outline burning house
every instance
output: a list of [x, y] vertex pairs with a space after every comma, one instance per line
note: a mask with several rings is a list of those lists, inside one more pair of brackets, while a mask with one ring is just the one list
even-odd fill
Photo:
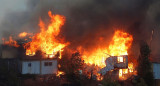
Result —
[[[42, 74], [40, 75], [47, 74], [55, 74], [58, 72], [57, 63], [58, 65], [57, 61], [58, 57], [60, 60], [61, 56], [61, 52], [63, 48], [67, 45], [66, 43], [62, 43], [54, 37], [57, 36], [59, 34], [61, 25], [63, 25], [64, 21], [64, 17], [59, 15], [52, 15], [51, 11], [49, 11], [48, 14], [51, 19], [50, 23], [48, 27], [49, 28], [45, 28], [45, 25], [43, 21], [41, 19], [39, 25], [41, 29], [41, 32], [36, 34], [32, 37], [30, 37], [30, 35], [30, 33], [23, 32], [18, 35], [21, 38], [25, 38], [23, 37], [29, 36], [29, 37], [27, 37], [32, 39], [29, 41], [27, 39], [23, 39], [28, 42], [24, 42], [21, 44], [17, 43], [17, 41], [13, 40], [12, 36], [11, 38], [10, 36], [9, 41], [4, 38], [2, 39], [4, 45], [9, 46], [9, 48], [3, 48], [1, 53], [2, 57], [6, 58], [10, 57], [8, 56], [9, 55], [14, 58], [18, 58], [18, 60], [17, 64], [19, 65], [19, 69], [22, 75], [23, 74]], [[10, 46], [14, 47], [18, 52], [17, 52], [16, 57], [13, 57], [15, 51], [12, 52]], [[17, 50], [19, 47], [23, 48], [22, 51]], [[7, 49], [9, 50], [6, 50]], [[38, 52], [40, 53], [37, 53]]]
[[[45, 1], [41, 0], [34, 1], [30, 0], [29, 1], [21, 2], [28, 4], [25, 6], [18, 1], [18, 3], [24, 11], [16, 10], [12, 10], [9, 8], [5, 9], [6, 13], [1, 12], [6, 15], [1, 17], [1, 24], [2, 42], [4, 46], [1, 47], [0, 50], [1, 64], [5, 64], [9, 70], [14, 68], [16, 65], [15, 70], [22, 74], [28, 74], [45, 75], [56, 74], [61, 77], [60, 75], [62, 74], [66, 75], [72, 73], [83, 75], [89, 79], [91, 79], [95, 76], [97, 80], [103, 80], [109, 74], [114, 78], [120, 80], [129, 80], [131, 76], [139, 74], [138, 68], [137, 66], [139, 65], [137, 59], [140, 53], [139, 50], [140, 48], [139, 43], [142, 41], [150, 42], [150, 46], [153, 42], [153, 46], [148, 48], [152, 49], [152, 54], [159, 54], [159, 31], [158, 31], [160, 20], [158, 7], [160, 6], [159, 0], [121, 0], [123, 1], [109, 0], [67, 0], [58, 1], [54, 0], [49, 0]], [[152, 62], [153, 73], [156, 80], [160, 78], [159, 62]], [[76, 50], [81, 56], [73, 56]], [[17, 40], [24, 40], [23, 44], [19, 44]], [[79, 67], [78, 62], [83, 64]], [[158, 36], [154, 36], [154, 32]], [[2, 8], [6, 8], [3, 5]], [[12, 8], [16, 8], [14, 5]], [[152, 34], [151, 38], [150, 36], [151, 32]]]
[[[6, 64], [8, 69], [13, 69], [17, 71], [18, 73], [25, 74], [37, 74], [41, 75], [50, 74], [56, 74], [58, 69], [57, 66], [58, 62], [57, 64], [58, 55], [53, 56], [55, 57], [49, 58], [49, 55], [44, 58], [41, 54], [33, 56], [29, 56], [25, 55], [25, 52], [24, 51], [20, 51], [18, 49], [18, 48], [13, 47], [5, 45], [1, 45], [1, 62], [2, 64]], [[19, 53], [17, 53], [18, 51], [19, 51]], [[20, 52], [21, 52], [21, 54], [19, 54]]]
[[[57, 66], [58, 64], [58, 59], [62, 59], [61, 51], [63, 53], [63, 49], [70, 44], [69, 42], [65, 42], [63, 38], [59, 37], [58, 36], [60, 32], [60, 27], [64, 24], [65, 18], [64, 16], [58, 15], [53, 15], [49, 10], [48, 14], [51, 20], [50, 21], [47, 27], [44, 22], [40, 19], [39, 25], [40, 29], [40, 32], [33, 35], [34, 36], [29, 37], [31, 40], [27, 42], [22, 44], [25, 53], [26, 54], [21, 56], [20, 55], [21, 59], [19, 62], [20, 66], [20, 70], [22, 74], [39, 74], [43, 75], [48, 74], [53, 74], [60, 73]], [[134, 68], [128, 65], [128, 50], [132, 44], [133, 38], [130, 34], [120, 30], [116, 30], [111, 41], [109, 45], [110, 46], [106, 45], [98, 44], [101, 46], [96, 47], [91, 51], [89, 51], [82, 46], [81, 45], [79, 50], [82, 56], [81, 58], [89, 69], [93, 70], [90, 66], [93, 65], [98, 69], [93, 71], [95, 71], [94, 75], [98, 77], [98, 76], [102, 75], [102, 76], [106, 74], [107, 72], [115, 70], [118, 71], [117, 77], [123, 77], [123, 74], [128, 74], [130, 70]], [[4, 44], [16, 47], [20, 47], [20, 45], [10, 37], [9, 41], [4, 40], [3, 38]], [[23, 32], [19, 34], [19, 37], [23, 37], [30, 36], [29, 33]], [[100, 42], [104, 42], [103, 38], [99, 38], [103, 41]], [[91, 71], [87, 70], [85, 71], [89, 72]], [[42, 53], [37, 53], [39, 51]], [[91, 72], [91, 76], [92, 78], [92, 74]]]
[[116, 68], [121, 69], [128, 68], [128, 56], [127, 55], [124, 55], [120, 56], [112, 56], [107, 58], [105, 64], [106, 62], [106, 67], [102, 68], [100, 71], [100, 72], [102, 75], [106, 74], [106, 72], [110, 71]]

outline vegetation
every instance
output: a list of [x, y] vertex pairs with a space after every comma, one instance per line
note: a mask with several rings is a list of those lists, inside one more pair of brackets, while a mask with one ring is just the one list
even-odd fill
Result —
[[138, 76], [142, 77], [147, 85], [150, 86], [154, 85], [153, 84], [153, 75], [150, 60], [149, 62], [149, 58], [151, 50], [149, 48], [148, 44], [145, 42], [143, 42], [140, 46], [140, 55], [138, 59]]
[[113, 80], [110, 78], [106, 78], [101, 81], [102, 85], [103, 86], [121, 86], [119, 82], [117, 80]]
[[[66, 56], [62, 56], [64, 57], [59, 61], [61, 66], [59, 69], [60, 70], [64, 72], [65, 72], [66, 79], [70, 82], [74, 84], [80, 84], [81, 82], [81, 76], [82, 76], [80, 71], [82, 70], [84, 62], [81, 58], [81, 56], [79, 52], [76, 52], [71, 55], [71, 56], [66, 54]], [[69, 57], [71, 58], [68, 58]]]

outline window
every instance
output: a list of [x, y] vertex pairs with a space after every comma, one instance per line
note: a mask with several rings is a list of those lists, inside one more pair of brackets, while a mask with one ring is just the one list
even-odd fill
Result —
[[52, 66], [52, 62], [49, 62], [49, 66]]
[[28, 63], [28, 67], [31, 67], [31, 63]]
[[52, 66], [52, 62], [46, 62], [45, 61], [44, 66]]
[[118, 57], [118, 63], [123, 62], [123, 57]]
[[45, 61], [44, 66], [48, 66], [48, 62], [46, 62]]

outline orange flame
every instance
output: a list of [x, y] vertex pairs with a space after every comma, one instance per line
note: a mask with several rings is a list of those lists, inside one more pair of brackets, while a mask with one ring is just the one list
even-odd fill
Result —
[[64, 25], [65, 18], [63, 17], [65, 16], [57, 15], [52, 15], [51, 11], [49, 11], [48, 14], [50, 18], [51, 18], [50, 23], [46, 29], [45, 24], [40, 18], [39, 27], [40, 25], [40, 31], [41, 29], [40, 33], [35, 34], [32, 38], [32, 41], [28, 43], [26, 43], [24, 47], [26, 48], [26, 55], [35, 55], [35, 53], [37, 50], [41, 50], [44, 53], [48, 55], [54, 56], [52, 55], [54, 55], [59, 51], [60, 51], [67, 45], [69, 44], [67, 43], [63, 43], [65, 44], [60, 43], [60, 41], [56, 39], [56, 36], [58, 36], [60, 31], [60, 27], [63, 25]]
[[119, 69], [119, 79], [121, 80], [125, 80], [132, 75], [136, 75], [137, 73], [135, 70], [134, 65], [133, 67], [133, 63], [129, 63], [128, 66], [128, 68], [126, 69]]
[[22, 32], [18, 35], [18, 37], [23, 38], [27, 36], [32, 35], [32, 33]]
[[18, 35], [20, 38], [26, 37], [28, 33], [27, 32], [23, 32]]
[[134, 66], [133, 68], [133, 63], [129, 63], [128, 66], [129, 72], [133, 72]]
[[97, 74], [97, 78], [95, 78], [99, 81], [103, 80], [104, 77], [99, 74]]
[[58, 71], [56, 75], [58, 77], [60, 77], [60, 75], [64, 75], [65, 73], [61, 71]]
[[[113, 56], [128, 55], [127, 51], [131, 45], [133, 40], [133, 37], [129, 34], [125, 32], [118, 30], [114, 33], [114, 35], [110, 44], [109, 47], [101, 45], [101, 47], [91, 52], [83, 51], [82, 53], [84, 62], [87, 64], [93, 64], [99, 66], [101, 68], [105, 67], [106, 66], [105, 61], [107, 57], [108, 59], [109, 55]], [[123, 59], [118, 59], [121, 61], [123, 61]]]
[[7, 42], [5, 38], [2, 38], [4, 46], [5, 45], [14, 46], [15, 47], [19, 47], [19, 46], [15, 40], [14, 41], [11, 35], [9, 38], [9, 42], [8, 40]]
[[108, 54], [109, 54], [113, 56], [126, 55], [128, 55], [127, 51], [131, 45], [133, 40], [133, 39], [132, 35], [129, 34], [125, 32], [123, 32], [119, 30], [117, 30], [114, 35], [111, 43], [109, 46]]

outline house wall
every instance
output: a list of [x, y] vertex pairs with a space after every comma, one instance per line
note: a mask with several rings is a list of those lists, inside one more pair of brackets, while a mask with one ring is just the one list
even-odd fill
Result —
[[22, 61], [22, 74], [43, 74], [41, 75], [46, 74], [56, 74], [58, 69], [57, 64], [57, 60], [43, 60], [39, 61], [41, 60], [35, 61], [31, 61], [33, 60], [29, 61]]
[[[40, 61], [22, 61], [22, 74], [40, 74]], [[28, 65], [31, 64], [31, 66]]]
[[[41, 63], [41, 74], [56, 74], [58, 69], [57, 66], [57, 60], [43, 60]], [[52, 62], [52, 65], [45, 65], [45, 63], [50, 63], [48, 62]]]
[[160, 63], [152, 63], [153, 71], [154, 79], [160, 79]]

